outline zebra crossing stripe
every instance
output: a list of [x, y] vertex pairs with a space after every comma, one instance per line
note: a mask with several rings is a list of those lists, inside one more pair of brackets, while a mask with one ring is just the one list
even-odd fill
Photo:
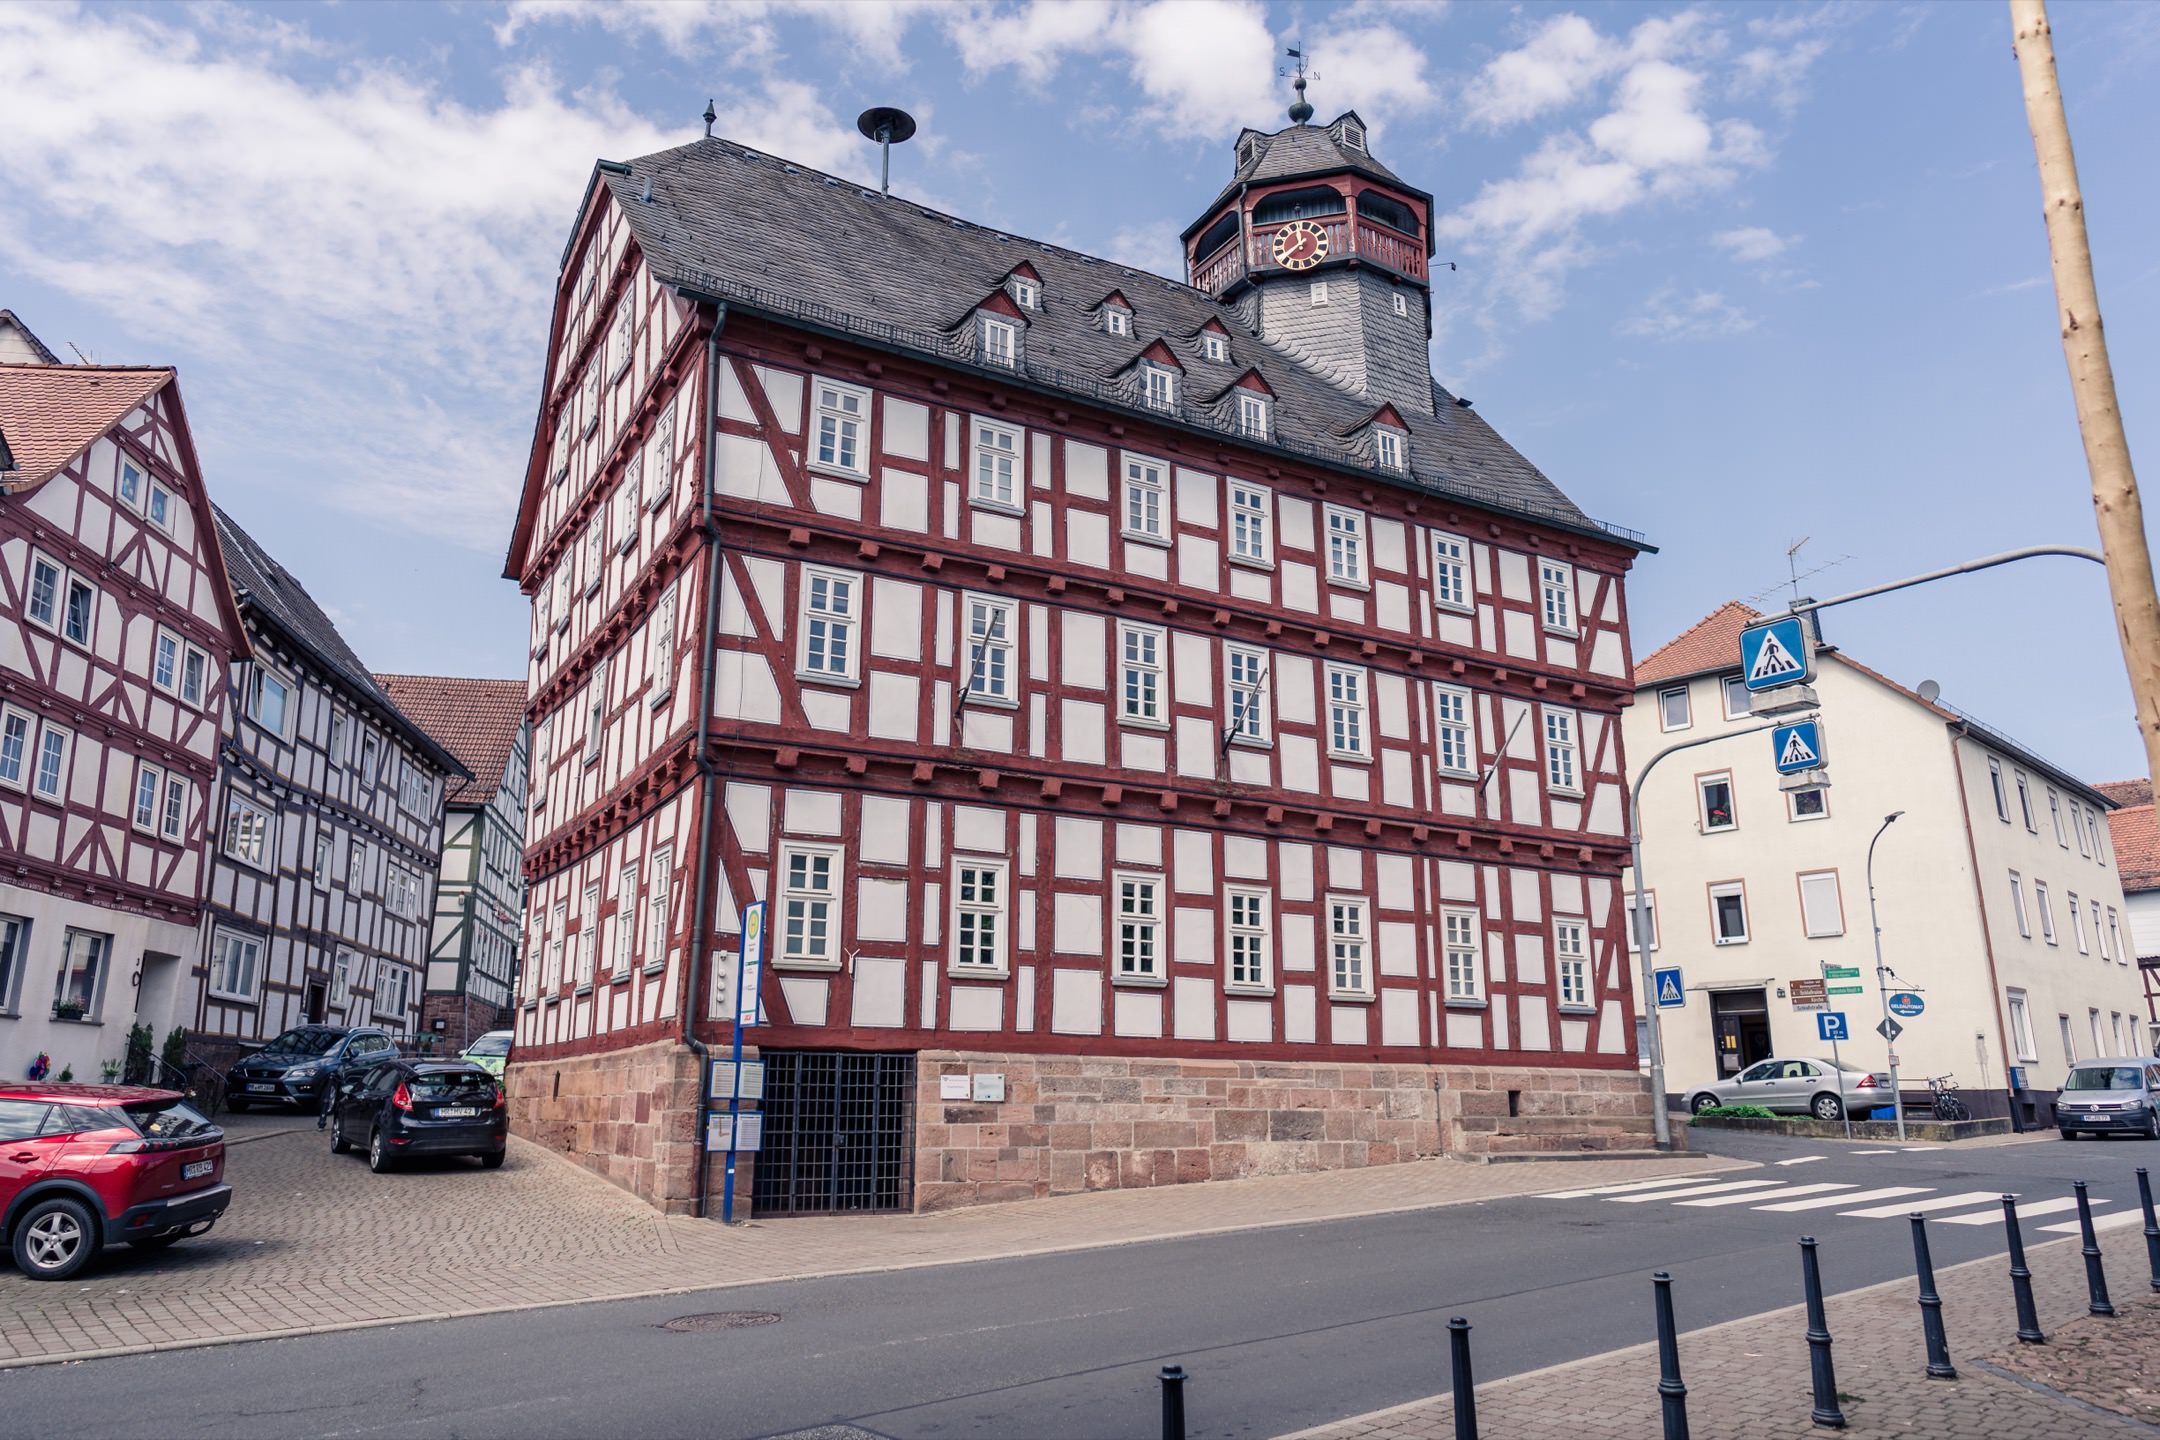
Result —
[[1604, 1186], [1546, 1193], [1534, 1197], [1554, 1199], [1598, 1197], [1628, 1192], [1698, 1185], [1708, 1183], [1718, 1177], [1713, 1175], [1697, 1177], [1666, 1177], [1628, 1182]]
[[[2021, 1221], [2040, 1216], [2060, 1213], [2075, 1209], [2077, 1203], [2073, 1197], [2019, 1206], [2019, 1214]], [[2002, 1213], [1998, 1204], [1997, 1208], [1968, 1215], [1945, 1217], [1940, 1224], [1980, 1225], [2002, 1222]], [[2095, 1206], [2111, 1203], [2104, 1200], [2093, 1200]]]
[[1825, 1192], [1851, 1190], [1855, 1185], [1848, 1182], [1788, 1186], [1766, 1193], [1760, 1191], [1701, 1199], [1685, 1199], [1675, 1202], [1679, 1205], [1709, 1208], [1736, 1205], [1752, 1205], [1767, 1198], [1784, 1199]]
[[1755, 1208], [1770, 1212], [1790, 1212], [1829, 1208], [1858, 1201], [1885, 1199], [1896, 1196], [1928, 1193], [1929, 1187], [1886, 1187], [1852, 1194], [1843, 1194], [1764, 1205]]
[[1956, 1208], [1978, 1203], [1993, 1201], [1999, 1203], [2001, 1192], [1982, 1191], [1940, 1196], [1924, 1200], [1903, 1201], [1860, 1210], [1840, 1211], [1841, 1215], [1869, 1218], [1886, 1218], [1927, 1211]]
[[1854, 1156], [1868, 1156], [1898, 1153], [1895, 1149], [1869, 1149], [1847, 1152]]
[[[2142, 1215], [2136, 1211], [2124, 1211], [2094, 1218], [2093, 1226], [2096, 1232], [2120, 1228], [2142, 1223]], [[2054, 1234], [2079, 1234], [2082, 1226], [2077, 1220], [2040, 1227], [2039, 1233]], [[2096, 1199], [2092, 1204], [2099, 1205], [2108, 1202]]]
[[1679, 1192], [1668, 1191], [1602, 1197], [1612, 1203], [1640, 1203], [1686, 1199], [1719, 1192], [1776, 1188], [1781, 1182], [1758, 1180], [1699, 1186]]

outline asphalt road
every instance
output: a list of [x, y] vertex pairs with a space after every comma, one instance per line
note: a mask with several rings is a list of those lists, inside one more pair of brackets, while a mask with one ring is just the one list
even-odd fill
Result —
[[[1693, 1204], [1684, 1195], [1543, 1197], [1043, 1257], [720, 1290], [659, 1300], [573, 1307], [17, 1370], [0, 1379], [0, 1435], [104, 1437], [585, 1437], [618, 1435], [760, 1437], [830, 1425], [904, 1439], [1079, 1440], [1156, 1434], [1159, 1366], [1185, 1365], [1192, 1436], [1270, 1436], [1445, 1390], [1447, 1317], [1468, 1316], [1480, 1381], [1652, 1339], [1650, 1271], [1670, 1269], [1683, 1331], [1799, 1301], [1798, 1235], [1819, 1236], [1826, 1283], [1833, 1292], [1911, 1275], [1909, 1228], [1902, 1213], [1871, 1218], [1838, 1212], [2014, 1191], [2028, 1207], [2069, 1196], [2071, 1178], [2088, 1178], [2101, 1216], [2136, 1210], [2133, 1166], [2160, 1167], [2160, 1146], [2135, 1141], [2030, 1143], [1909, 1153], [1886, 1146], [1720, 1135], [1696, 1146], [1763, 1163], [1763, 1168], [1705, 1181]], [[2001, 1252], [2002, 1226], [1941, 1223], [1991, 1208], [1986, 1199], [1942, 1206], [1930, 1228], [1938, 1266]], [[674, 1317], [721, 1310], [777, 1313], [776, 1323], [689, 1334], [658, 1328]], [[1864, 1378], [1870, 1354], [1863, 1336], [1839, 1343], [1840, 1377]], [[1954, 1343], [2000, 1317], [1948, 1317]], [[2038, 1228], [2076, 1218], [2064, 1211], [2027, 1222], [2027, 1245], [2052, 1239]], [[2034, 1263], [2078, 1266], [2077, 1249], [2059, 1246]], [[2142, 1244], [2135, 1227], [2103, 1234], [2104, 1246]], [[1783, 1213], [1761, 1205], [1837, 1202]]]

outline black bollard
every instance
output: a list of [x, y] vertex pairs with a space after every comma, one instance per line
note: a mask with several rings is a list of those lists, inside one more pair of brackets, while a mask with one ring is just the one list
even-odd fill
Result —
[[2046, 1335], [2040, 1328], [2031, 1283], [2031, 1272], [2026, 1266], [2014, 1195], [2006, 1194], [2002, 1198], [2013, 1288], [2018, 1322], [2016, 1337], [2022, 1344], [2046, 1344]]
[[1690, 1433], [1686, 1409], [1687, 1389], [1681, 1378], [1671, 1288], [1672, 1280], [1668, 1272], [1660, 1271], [1653, 1274], [1660, 1369], [1659, 1391], [1663, 1418], [1663, 1440], [1689, 1440]]
[[1944, 1323], [1941, 1315], [1942, 1301], [1936, 1290], [1924, 1215], [1915, 1211], [1909, 1217], [1911, 1222], [1927, 1355], [1926, 1373], [1930, 1378], [1957, 1379], [1957, 1373], [1948, 1355]]
[[1160, 1372], [1162, 1411], [1162, 1440], [1185, 1440], [1184, 1389], [1186, 1374], [1181, 1365], [1165, 1365]]
[[1813, 1393], [1812, 1421], [1817, 1425], [1828, 1428], [1844, 1428], [1847, 1423], [1839, 1405], [1831, 1351], [1832, 1341], [1827, 1329], [1815, 1237], [1802, 1237], [1799, 1243], [1802, 1249], [1803, 1273]]
[[1452, 1379], [1454, 1426], [1456, 1440], [1479, 1440], [1469, 1343], [1470, 1323], [1464, 1317], [1454, 1317], [1449, 1320]]
[[2151, 1290], [2160, 1291], [2160, 1219], [2156, 1219], [2154, 1203], [2146, 1167], [2137, 1167], [2136, 1174], [2144, 1223], [2143, 1231], [2147, 1248]]
[[2078, 1180], [2073, 1182], [2082, 1240], [2082, 1249], [2088, 1286], [2089, 1313], [2098, 1316], [2112, 1316], [2116, 1313], [2109, 1298], [2101, 1251], [2097, 1244], [2087, 1189], [2087, 1182]]

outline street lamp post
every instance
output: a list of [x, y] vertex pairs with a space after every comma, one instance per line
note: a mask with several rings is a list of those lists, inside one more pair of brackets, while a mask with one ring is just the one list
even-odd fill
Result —
[[1876, 844], [1891, 825], [1905, 813], [1901, 810], [1887, 815], [1870, 842], [1867, 855], [1866, 875], [1879, 995], [1888, 1054], [1893, 1106], [1899, 1139], [1902, 1143], [1906, 1138], [1898, 1064], [1894, 1040], [1888, 1037], [1890, 1014], [1888, 1007], [1887, 972], [1882, 955], [1882, 934], [1878, 916], [1873, 871], [1873, 863]]

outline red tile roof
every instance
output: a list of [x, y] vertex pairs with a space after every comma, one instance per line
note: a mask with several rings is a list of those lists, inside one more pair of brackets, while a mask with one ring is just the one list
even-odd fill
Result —
[[398, 708], [457, 758], [474, 777], [470, 780], [450, 779], [445, 799], [449, 805], [486, 805], [500, 788], [516, 736], [524, 720], [527, 692], [525, 681], [377, 673], [373, 678]]
[[2124, 806], [2150, 805], [2154, 799], [2153, 784], [2148, 778], [2096, 783], [2094, 787], [2109, 798]]
[[1662, 681], [1739, 667], [1739, 632], [1762, 617], [1761, 613], [1738, 601], [1730, 601], [1637, 664], [1634, 683], [1639, 687]]
[[171, 367], [130, 367], [18, 365], [0, 364], [0, 428], [20, 473], [9, 477], [6, 488], [16, 490], [41, 484], [73, 461], [130, 411], [173, 379]]
[[2156, 821], [2155, 806], [2149, 801], [2142, 805], [2128, 807], [2109, 813], [2109, 819], [2120, 879], [2126, 894], [2160, 889], [2160, 821]]

